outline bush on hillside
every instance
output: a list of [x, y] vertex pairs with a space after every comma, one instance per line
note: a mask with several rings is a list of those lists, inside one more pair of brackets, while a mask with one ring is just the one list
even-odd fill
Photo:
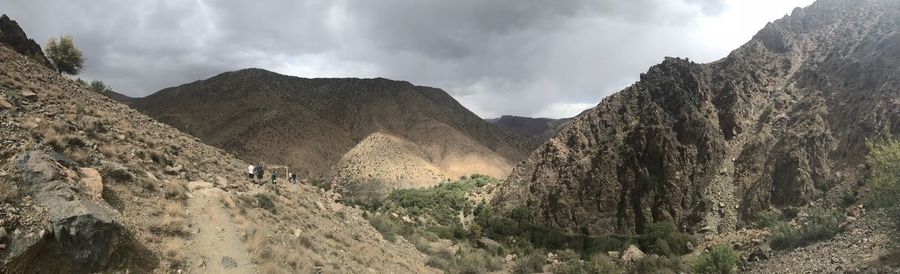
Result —
[[731, 246], [725, 245], [717, 245], [710, 252], [702, 254], [695, 258], [693, 270], [697, 274], [728, 274], [735, 273], [735, 266], [739, 258], [739, 254], [733, 250]]
[[679, 258], [661, 257], [648, 256], [636, 262], [632, 270], [633, 273], [680, 273], [684, 272], [684, 267]]
[[104, 83], [104, 82], [98, 80], [94, 80], [90, 82], [89, 89], [92, 91], [96, 93], [105, 94], [112, 92], [111, 88]]
[[842, 214], [834, 211], [816, 208], [812, 210], [809, 217], [800, 225], [796, 227], [784, 222], [781, 222], [775, 225], [769, 239], [772, 249], [790, 249], [807, 245], [813, 242], [824, 240], [832, 237], [840, 232], [840, 225], [843, 220]]
[[46, 55], [56, 67], [58, 72], [73, 75], [78, 74], [83, 67], [84, 58], [81, 51], [75, 47], [74, 38], [68, 35], [63, 35], [58, 40], [55, 38], [51, 38], [46, 45]]
[[658, 222], [651, 225], [645, 229], [644, 234], [640, 235], [636, 239], [641, 249], [650, 253], [665, 256], [681, 255], [689, 253], [688, 244], [696, 245], [696, 241], [691, 235], [677, 231], [675, 225], [671, 222]]
[[866, 141], [869, 152], [865, 160], [868, 172], [865, 183], [869, 190], [868, 194], [865, 201], [867, 206], [873, 208], [884, 208], [896, 205], [897, 201], [900, 201], [900, 139], [891, 137], [887, 137], [874, 141]]

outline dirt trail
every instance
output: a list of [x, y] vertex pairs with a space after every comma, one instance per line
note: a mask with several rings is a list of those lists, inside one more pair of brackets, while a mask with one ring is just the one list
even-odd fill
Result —
[[188, 209], [191, 221], [199, 231], [194, 234], [188, 245], [187, 256], [203, 260], [194, 263], [196, 273], [256, 273], [256, 267], [251, 261], [247, 249], [241, 240], [239, 230], [231, 216], [223, 207], [220, 198], [227, 193], [218, 188], [210, 187], [196, 190], [192, 192], [193, 198], [189, 200]]

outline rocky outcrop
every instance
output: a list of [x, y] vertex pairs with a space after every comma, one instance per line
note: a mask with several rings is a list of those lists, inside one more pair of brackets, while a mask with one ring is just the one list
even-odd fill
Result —
[[36, 238], [23, 235], [14, 236], [10, 249], [13, 251], [4, 259], [7, 270], [26, 269], [35, 256], [60, 256], [56, 258], [59, 263], [66, 265], [74, 272], [94, 272], [104, 270], [116, 248], [117, 239], [121, 236], [123, 228], [117, 221], [118, 213], [101, 200], [92, 199], [78, 189], [70, 176], [73, 171], [67, 169], [56, 162], [47, 154], [37, 151], [30, 151], [16, 158], [16, 165], [23, 179], [24, 192], [34, 198], [35, 203], [47, 210], [47, 231], [41, 232]]
[[20, 54], [31, 57], [50, 68], [52, 68], [52, 64], [45, 56], [38, 43], [33, 40], [28, 38], [25, 32], [19, 26], [16, 21], [12, 20], [4, 14], [5, 15], [0, 16], [0, 43], [11, 48]]
[[541, 223], [573, 232], [606, 233], [637, 233], [652, 222], [673, 221], [682, 229], [696, 232], [715, 233], [734, 229], [770, 207], [801, 206], [813, 201], [833, 206], [845, 192], [859, 188], [865, 139], [882, 133], [886, 126], [900, 133], [900, 72], [900, 49], [895, 18], [900, 17], [900, 2], [881, 0], [865, 1], [821, 0], [809, 7], [795, 10], [791, 15], [768, 25], [750, 41], [723, 59], [709, 64], [697, 64], [684, 59], [668, 58], [641, 76], [639, 82], [603, 100], [598, 106], [576, 117], [560, 133], [532, 153], [512, 174], [494, 203], [533, 208]]

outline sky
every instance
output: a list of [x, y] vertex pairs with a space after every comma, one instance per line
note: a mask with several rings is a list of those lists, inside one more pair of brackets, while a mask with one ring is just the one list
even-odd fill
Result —
[[168, 87], [208, 78], [223, 72], [252, 67], [261, 68], [287, 75], [311, 78], [328, 77], [388, 78], [444, 89], [465, 106], [483, 118], [511, 115], [554, 118], [571, 117], [599, 103], [601, 99], [634, 83], [643, 72], [667, 56], [684, 57], [703, 63], [718, 60], [753, 37], [767, 23], [787, 15], [796, 7], [808, 6], [813, 0], [483, 0], [279, 0], [269, 1], [151, 0], [140, 1], [120, 0], [69, 1], [0, 0], [0, 11], [18, 22], [29, 36], [44, 45], [49, 38], [71, 34], [87, 59], [80, 78], [102, 80], [118, 92], [138, 98]]

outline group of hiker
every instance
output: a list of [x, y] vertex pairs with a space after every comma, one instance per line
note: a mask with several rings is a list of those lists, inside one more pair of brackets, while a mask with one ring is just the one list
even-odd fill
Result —
[[[265, 173], [267, 169], [263, 162], [255, 166], [253, 164], [249, 164], [247, 173], [249, 178], [255, 182], [263, 180]], [[295, 184], [297, 183], [297, 174], [292, 172], [286, 173], [286, 177], [290, 183]], [[270, 178], [272, 184], [276, 184], [278, 177], [276, 172], [270, 171]]]

